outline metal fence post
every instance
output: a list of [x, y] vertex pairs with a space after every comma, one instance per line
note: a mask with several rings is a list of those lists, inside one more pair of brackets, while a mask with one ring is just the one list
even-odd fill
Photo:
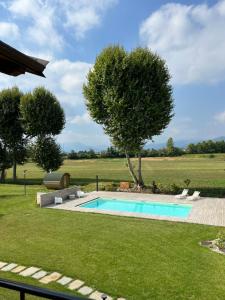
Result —
[[96, 175], [96, 191], [100, 190], [99, 189], [98, 175]]
[[20, 293], [20, 300], [25, 300], [25, 294], [22, 290]]
[[24, 170], [24, 193], [26, 197], [26, 174], [27, 170]]

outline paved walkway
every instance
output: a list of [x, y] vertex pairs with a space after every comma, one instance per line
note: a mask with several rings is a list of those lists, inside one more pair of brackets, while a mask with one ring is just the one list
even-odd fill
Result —
[[[151, 194], [132, 193], [120, 192], [92, 192], [83, 198], [72, 200], [65, 201], [63, 204], [57, 205], [52, 205], [47, 207], [51, 208], [67, 210], [83, 212], [88, 212], [106, 214], [122, 216], [134, 217], [138, 217], [150, 219], [164, 220], [194, 223], [212, 225], [221, 226], [225, 226], [225, 198], [202, 198], [196, 201], [180, 200], [176, 199], [173, 195]], [[174, 217], [169, 217], [138, 213], [119, 212], [113, 211], [106, 211], [79, 207], [79, 205], [99, 197], [112, 198], [117, 198], [127, 200], [141, 200], [153, 202], [168, 203], [186, 204], [190, 204], [193, 206], [189, 216], [185, 219]]]
[[[98, 291], [93, 288], [86, 285], [85, 282], [79, 279], [76, 279], [69, 277], [57, 272], [49, 272], [41, 269], [41, 268], [33, 266], [27, 267], [28, 266], [19, 265], [15, 263], [11, 263], [0, 261], [0, 272], [10, 272], [25, 277], [30, 277], [37, 280], [43, 284], [47, 284], [51, 282], [56, 282], [59, 284], [64, 286], [70, 290], [74, 290], [78, 293], [90, 299], [97, 300], [102, 300], [103, 293]], [[113, 300], [112, 296], [107, 295], [107, 300]], [[118, 300], [126, 300], [125, 298], [113, 298]]]

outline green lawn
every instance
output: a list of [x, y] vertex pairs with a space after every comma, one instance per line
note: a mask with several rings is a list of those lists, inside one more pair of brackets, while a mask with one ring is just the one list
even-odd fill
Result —
[[[190, 188], [200, 190], [202, 195], [223, 196], [225, 195], [225, 154], [215, 155], [215, 158], [209, 158], [209, 155], [188, 155], [170, 160], [166, 158], [159, 160], [143, 160], [143, 174], [146, 184], [149, 186], [154, 179], [157, 184], [176, 184], [182, 188], [184, 187], [184, 180], [188, 178], [191, 179]], [[72, 177], [72, 184], [84, 185], [86, 189], [93, 190], [95, 187], [95, 176], [99, 175], [100, 181], [104, 184], [112, 181], [117, 182], [131, 179], [128, 172], [125, 159], [99, 159], [97, 160], [66, 160], [61, 170], [70, 173]], [[18, 166], [18, 177], [22, 183], [23, 172], [24, 168], [28, 170], [27, 176], [29, 180], [28, 181], [33, 184], [41, 184], [44, 174], [41, 170], [31, 163], [29, 163], [24, 166]], [[10, 182], [11, 170], [8, 173], [8, 182]]]
[[[211, 226], [129, 218], [97, 214], [79, 213], [38, 208], [35, 204], [35, 194], [43, 188], [37, 185], [28, 185], [28, 196], [23, 196], [23, 185], [1, 184], [0, 189], [0, 260], [14, 262], [20, 264], [40, 266], [44, 269], [58, 271], [68, 276], [78, 277], [83, 280], [89, 285], [114, 296], [122, 296], [131, 300], [150, 299], [182, 300], [192, 299], [225, 299], [225, 257], [199, 246], [199, 241], [214, 238], [219, 229]], [[174, 161], [144, 161], [144, 174], [147, 181], [154, 179], [163, 182], [173, 182], [180, 183], [192, 173], [192, 185], [215, 188], [225, 188], [224, 173], [224, 158], [218, 157], [212, 159], [187, 157]], [[98, 161], [66, 161], [63, 170], [70, 172], [73, 178], [73, 182], [91, 187], [96, 173], [105, 181], [117, 181], [129, 179], [124, 160], [100, 160]], [[28, 170], [28, 176], [33, 184], [41, 180], [43, 173], [30, 164], [24, 167]], [[0, 272], [0, 277], [18, 280], [38, 285], [37, 281], [8, 273]], [[0, 289], [0, 299], [14, 300], [19, 298], [13, 294]], [[65, 291], [65, 289], [56, 284], [52, 284], [47, 287]], [[17, 173], [21, 177], [23, 167]]]

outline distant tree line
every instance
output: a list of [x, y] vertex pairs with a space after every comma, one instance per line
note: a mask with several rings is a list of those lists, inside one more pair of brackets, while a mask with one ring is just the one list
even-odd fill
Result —
[[[185, 148], [178, 147], [174, 146], [173, 139], [170, 137], [167, 142], [166, 147], [158, 149], [150, 148], [152, 149], [142, 149], [141, 154], [142, 157], [173, 157], [180, 156], [184, 154], [204, 154], [221, 153], [225, 153], [225, 141], [214, 141], [210, 140], [197, 143], [196, 144], [192, 143]], [[125, 158], [124, 152], [120, 151], [114, 146], [109, 146], [106, 150], [98, 152], [92, 149], [84, 151], [77, 151], [72, 150], [66, 155], [68, 159], [72, 159], [76, 160], [83, 159], [111, 158]], [[137, 157], [136, 153], [131, 153], [129, 157]]]
[[221, 153], [225, 153], [225, 142], [224, 140], [218, 141], [206, 140], [208, 141], [203, 141], [195, 144], [193, 143], [189, 144], [186, 149], [186, 153], [193, 154], [202, 154]]
[[[92, 149], [85, 151], [77, 151], [77, 152], [73, 150], [67, 154], [67, 158], [70, 159], [86, 159], [107, 158], [124, 158], [126, 157], [124, 152], [119, 150], [115, 147], [111, 146], [106, 149], [106, 150], [98, 152], [96, 152]], [[183, 154], [185, 154], [184, 153], [183, 149], [174, 146], [173, 138], [169, 138], [167, 142], [167, 144], [165, 148], [157, 149], [142, 149], [141, 154], [142, 157], [152, 157], [179, 156]], [[131, 152], [129, 157], [137, 157], [137, 155], [135, 152]]]
[[110, 147], [109, 147], [105, 150], [104, 151], [96, 152], [92, 149], [84, 151], [77, 151], [77, 152], [73, 150], [67, 154], [67, 158], [76, 160], [77, 159], [87, 159], [106, 158], [121, 158], [125, 157], [125, 154], [116, 149], [116, 148], [112, 146]]

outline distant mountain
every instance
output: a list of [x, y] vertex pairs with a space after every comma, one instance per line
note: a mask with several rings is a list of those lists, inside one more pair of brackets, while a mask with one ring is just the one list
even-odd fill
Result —
[[106, 149], [111, 145], [107, 145], [93, 146], [80, 143], [76, 143], [76, 142], [73, 144], [65, 144], [67, 143], [61, 144], [61, 146], [62, 150], [66, 152], [70, 152], [72, 150], [77, 151], [75, 152], [80, 151], [87, 151], [91, 149], [94, 149], [92, 150], [99, 152], [97, 151], [101, 151]]
[[[197, 140], [192, 139], [194, 140], [174, 140], [174, 145], [177, 147], [184, 148], [191, 143], [197, 143], [200, 141], [196, 139]], [[151, 148], [158, 149], [166, 147], [166, 142], [164, 143], [156, 143], [150, 142], [146, 144], [145, 148], [147, 149]]]
[[216, 142], [217, 141], [225, 141], [225, 136], [221, 136], [219, 137], [211, 139]]
[[[72, 144], [61, 144], [62, 150], [68, 152], [72, 150], [79, 151], [83, 151], [92, 149], [95, 151], [101, 151], [107, 149], [110, 145], [104, 144], [106, 145], [101, 144], [98, 146], [93, 146], [80, 143], [76, 143]], [[184, 148], [191, 143], [196, 143], [201, 142], [205, 140], [209, 140], [209, 138], [207, 139], [198, 139], [178, 140], [174, 140], [174, 143], [176, 147]], [[152, 149], [150, 148], [158, 149], [166, 147], [166, 141], [163, 143], [148, 142], [145, 146], [145, 149]], [[220, 141], [224, 140], [225, 142], [225, 136], [219, 136], [221, 137], [211, 138], [211, 140], [216, 141]]]

